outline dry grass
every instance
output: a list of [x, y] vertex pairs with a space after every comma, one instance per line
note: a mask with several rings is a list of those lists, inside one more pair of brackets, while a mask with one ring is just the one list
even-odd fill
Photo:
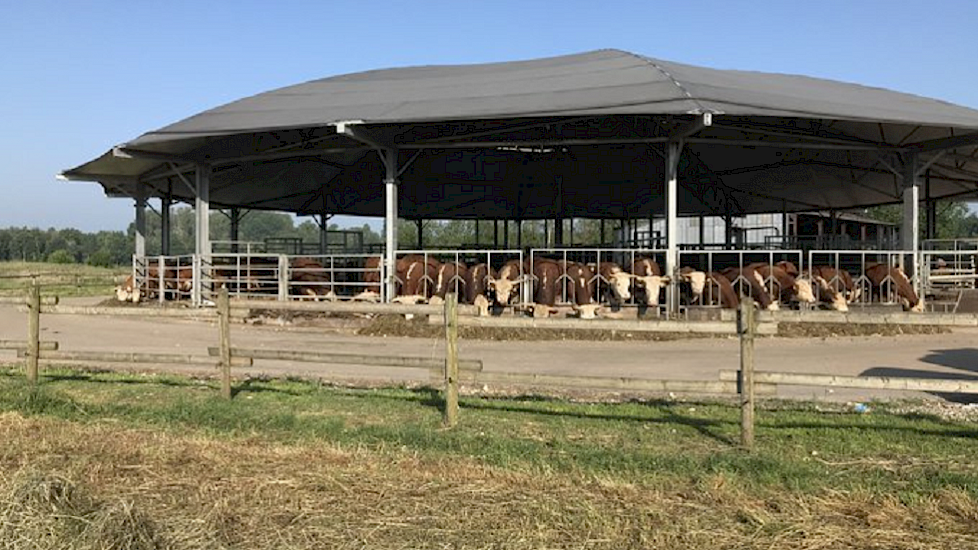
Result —
[[813, 494], [747, 491], [721, 474], [665, 489], [584, 474], [515, 472], [462, 457], [429, 457], [399, 447], [344, 447], [313, 441], [284, 444], [258, 438], [225, 438], [128, 428], [111, 421], [84, 423], [7, 413], [0, 415], [0, 484], [2, 519], [0, 548], [171, 548], [175, 549], [226, 548], [793, 548], [978, 548], [978, 504], [970, 494], [951, 488], [909, 503], [887, 494], [819, 491]]

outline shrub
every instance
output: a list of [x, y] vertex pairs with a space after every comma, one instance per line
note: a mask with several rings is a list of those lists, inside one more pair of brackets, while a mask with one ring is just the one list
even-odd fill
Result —
[[48, 255], [47, 261], [51, 263], [62, 264], [70, 264], [75, 263], [75, 258], [71, 253], [64, 249], [60, 249], [55, 251]]
[[87, 262], [89, 265], [99, 267], [113, 267], [113, 261], [111, 253], [103, 249], [104, 250], [99, 250], [89, 255]]

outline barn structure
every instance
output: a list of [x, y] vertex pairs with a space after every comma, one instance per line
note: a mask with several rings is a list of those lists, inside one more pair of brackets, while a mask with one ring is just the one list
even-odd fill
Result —
[[[901, 250], [914, 258], [907, 270], [916, 275], [919, 266], [918, 209], [922, 202], [930, 218], [937, 200], [974, 197], [978, 191], [978, 111], [937, 100], [882, 89], [803, 76], [696, 67], [617, 50], [604, 50], [544, 59], [475, 65], [396, 68], [330, 77], [266, 92], [206, 111], [114, 147], [101, 156], [60, 174], [64, 179], [99, 182], [108, 195], [136, 200], [136, 257], [144, 256], [145, 209], [149, 198], [160, 199], [164, 229], [172, 201], [193, 202], [197, 216], [196, 262], [207, 264], [212, 252], [207, 222], [210, 208], [229, 208], [233, 222], [241, 209], [268, 209], [326, 217], [336, 214], [385, 217], [385, 244], [382, 265], [386, 300], [394, 296], [398, 219], [478, 219], [520, 224], [527, 220], [553, 220], [558, 232], [567, 218], [606, 219], [623, 229], [661, 217], [665, 274], [677, 274], [682, 262], [679, 224], [682, 217], [716, 216], [725, 220], [744, 215], [831, 212], [895, 203], [904, 204]], [[195, 272], [195, 298], [199, 303], [203, 286], [199, 267]]]

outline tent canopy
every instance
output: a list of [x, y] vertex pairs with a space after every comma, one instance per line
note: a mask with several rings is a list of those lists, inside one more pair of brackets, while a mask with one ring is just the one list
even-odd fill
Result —
[[[192, 200], [193, 192], [179, 180], [190, 177], [199, 162], [212, 166], [210, 200], [213, 205], [330, 214], [384, 216], [384, 167], [375, 149], [396, 149], [400, 174], [399, 215], [405, 218], [472, 218], [531, 219], [563, 217], [644, 218], [664, 211], [664, 150], [669, 140], [684, 139], [679, 168], [680, 214], [713, 214], [857, 208], [900, 201], [904, 166], [912, 157], [929, 174], [926, 193], [931, 198], [970, 197], [978, 195], [978, 111], [945, 102], [881, 89], [802, 76], [704, 68], [653, 59], [617, 50], [600, 51], [528, 61], [457, 66], [433, 66], [379, 70], [321, 79], [252, 96], [201, 113], [127, 142], [91, 161], [62, 173], [67, 179], [100, 182], [110, 196], [135, 196], [140, 181], [152, 197], [169, 193], [178, 200]], [[713, 124], [700, 123], [709, 114]]]

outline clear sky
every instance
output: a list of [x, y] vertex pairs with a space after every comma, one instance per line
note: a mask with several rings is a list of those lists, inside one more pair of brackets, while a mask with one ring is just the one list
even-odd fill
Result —
[[132, 202], [105, 198], [97, 184], [56, 181], [54, 174], [92, 159], [114, 145], [216, 105], [281, 86], [337, 74], [394, 66], [514, 60], [617, 47], [658, 58], [706, 66], [806, 74], [922, 94], [978, 109], [978, 4], [975, 0], [914, 2], [903, 0], [875, 1], [594, 1], [541, 2], [498, 0], [492, 2], [434, 1], [387, 2], [361, 1], [146, 1], [0, 0], [0, 226], [76, 227], [86, 230], [125, 228], [132, 218]]

